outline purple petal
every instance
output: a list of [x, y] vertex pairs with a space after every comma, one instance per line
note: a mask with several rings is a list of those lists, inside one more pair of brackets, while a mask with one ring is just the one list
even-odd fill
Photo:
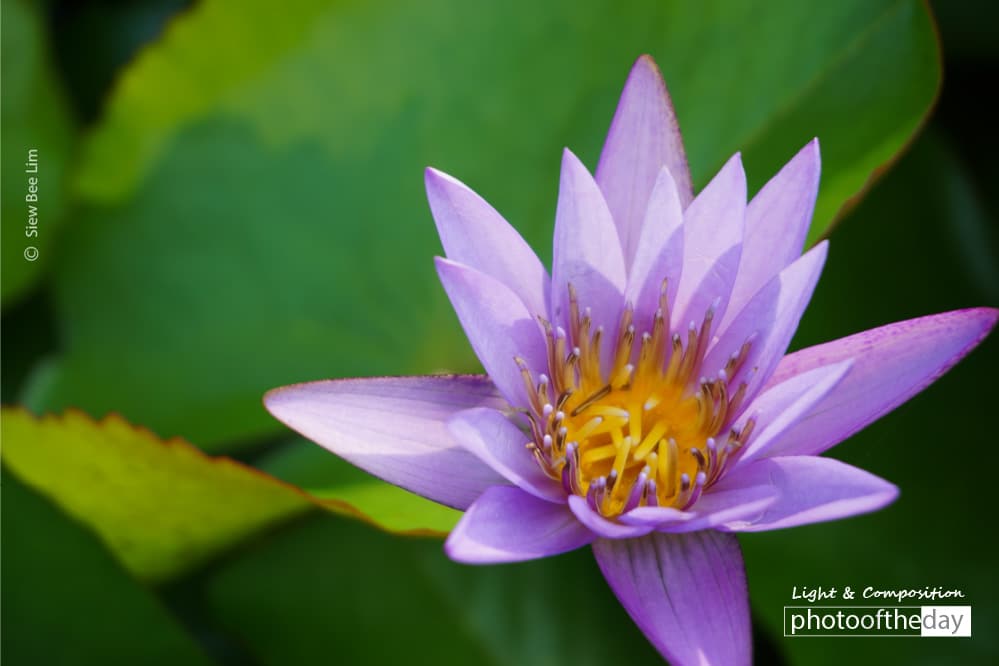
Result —
[[747, 357], [741, 368], [730, 377], [731, 386], [736, 387], [744, 381], [749, 385], [743, 405], [750, 403], [771, 374], [787, 348], [814, 290], [826, 258], [828, 242], [823, 241], [778, 274], [751, 299], [709, 350], [703, 365], [706, 376], [715, 376], [725, 365], [732, 354], [737, 353], [747, 340], [752, 340]]
[[673, 303], [677, 293], [683, 258], [683, 213], [676, 186], [668, 170], [663, 167], [652, 192], [633, 261], [628, 277], [625, 299], [634, 306], [634, 322], [640, 333], [651, 329], [652, 319], [658, 307], [663, 279], [667, 280], [668, 303]]
[[544, 372], [547, 368], [547, 353], [542, 330], [534, 317], [530, 314], [521, 300], [507, 287], [495, 279], [468, 267], [445, 259], [435, 258], [438, 274], [470, 342], [484, 368], [499, 390], [513, 406], [522, 407], [529, 405], [524, 379], [515, 359], [521, 357], [534, 372]]
[[751, 436], [749, 444], [739, 455], [737, 465], [742, 465], [754, 459], [767, 455], [772, 444], [776, 441], [837, 386], [848, 373], [853, 363], [851, 359], [838, 363], [819, 367], [795, 376], [766, 390], [744, 411], [746, 417], [735, 428], [741, 431], [749, 417], [756, 419], [755, 434]]
[[657, 529], [675, 523], [685, 522], [694, 518], [696, 514], [671, 507], [650, 507], [646, 506], [633, 509], [626, 513], [622, 514], [619, 520], [623, 523], [629, 525], [650, 525]]
[[691, 320], [700, 326], [709, 307], [717, 301], [715, 321], [719, 321], [724, 314], [739, 266], [746, 206], [746, 181], [740, 155], [735, 154], [690, 205], [684, 213], [683, 267], [675, 303], [671, 305], [673, 330], [685, 331]]
[[646, 206], [661, 168], [665, 166], [676, 182], [682, 207], [686, 207], [693, 199], [691, 180], [678, 123], [660, 71], [651, 57], [644, 55], [636, 61], [625, 85], [598, 164], [596, 179], [607, 201], [609, 209], [618, 228], [626, 264], [630, 265], [638, 246], [639, 230], [645, 216]]
[[563, 504], [567, 501], [560, 483], [553, 480], [543, 473], [532, 453], [524, 446], [530, 438], [498, 410], [486, 408], [474, 408], [460, 412], [451, 418], [448, 425], [453, 436], [468, 450], [506, 479], [539, 498]]
[[488, 489], [471, 505], [448, 538], [444, 547], [449, 557], [457, 561], [474, 564], [514, 562], [540, 558], [569, 551], [590, 543], [595, 536], [579, 523], [566, 506], [539, 499], [513, 486], [497, 486]]
[[673, 666], [716, 664], [728, 666], [745, 666], [751, 663], [751, 629], [747, 587], [743, 562], [738, 543], [734, 536], [711, 531], [701, 531], [682, 535], [654, 533], [642, 538], [626, 540], [599, 540], [593, 543], [593, 551], [603, 574], [628, 613], [650, 641]]
[[727, 488], [716, 486], [705, 492], [691, 510], [696, 517], [682, 523], [672, 523], [658, 527], [657, 531], [673, 533], [679, 533], [710, 529], [714, 529], [734, 521], [747, 521], [755, 518], [778, 499], [779, 492], [772, 487], [760, 486]]
[[694, 506], [683, 512], [671, 507], [643, 507], [637, 508], [621, 516], [621, 521], [629, 525], [650, 525], [657, 531], [671, 533], [681, 533], [710, 529], [734, 520], [743, 520], [757, 516], [768, 506], [777, 499], [778, 493], [774, 488], [756, 486], [745, 488], [737, 488], [719, 491], [713, 488], [706, 492]]
[[810, 223], [818, 190], [821, 167], [818, 139], [808, 144], [790, 161], [760, 190], [747, 207], [745, 233], [739, 269], [729, 304], [728, 313], [717, 330], [722, 331], [748, 300], [776, 274], [800, 256]]
[[471, 267], [503, 283], [516, 293], [533, 315], [547, 315], [550, 281], [547, 272], [535, 253], [514, 228], [487, 202], [465, 185], [447, 174], [428, 168], [425, 173], [425, 182], [430, 205], [444, 249], [449, 259]]
[[732, 531], [764, 531], [838, 519], [879, 509], [895, 500], [899, 494], [896, 486], [870, 473], [834, 459], [811, 456], [794, 456], [759, 460], [733, 472], [718, 484], [718, 490], [744, 489], [755, 486], [775, 488], [779, 493], [778, 498], [759, 515], [749, 520], [728, 522], [719, 528]]
[[[574, 154], [565, 149], [563, 159], [554, 235], [552, 301], [555, 312], [556, 323], [566, 324], [568, 312], [568, 285], [572, 284], [578, 295], [580, 308], [592, 308], [594, 325], [616, 326], [622, 305], [625, 280], [625, 269], [617, 233], [602, 194], [590, 174]], [[604, 341], [609, 344], [611, 335], [603, 335]]]
[[769, 383], [774, 385], [816, 367], [853, 358], [853, 367], [848, 376], [803, 418], [771, 445], [770, 454], [791, 455], [818, 454], [852, 435], [901, 404], [936, 380], [981, 342], [994, 326], [999, 312], [991, 307], [955, 311], [899, 322], [796, 352], [783, 358]]
[[592, 510], [585, 499], [577, 495], [571, 495], [568, 499], [569, 507], [579, 521], [597, 535], [605, 538], [614, 539], [631, 538], [647, 534], [654, 528], [650, 525], [644, 524], [628, 525], [608, 520]]
[[295, 385], [272, 390], [263, 398], [266, 408], [286, 425], [357, 466], [386, 481], [445, 505], [465, 509], [488, 487], [505, 482], [503, 478], [462, 447], [451, 434], [446, 425], [449, 418], [462, 410], [478, 406], [501, 408], [504, 404], [489, 379], [477, 376], [428, 376], [424, 377], [386, 377], [322, 381]]

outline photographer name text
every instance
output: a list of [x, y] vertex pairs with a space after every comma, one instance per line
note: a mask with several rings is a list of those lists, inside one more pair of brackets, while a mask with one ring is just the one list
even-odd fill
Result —
[[[40, 187], [39, 178], [39, 158], [37, 149], [32, 148], [28, 150], [25, 164], [26, 184], [25, 202], [27, 209], [27, 221], [23, 231], [26, 239], [37, 239], [39, 235], [39, 193]], [[30, 262], [37, 261], [39, 254], [39, 250], [34, 244], [28, 244], [23, 251], [24, 258]]]

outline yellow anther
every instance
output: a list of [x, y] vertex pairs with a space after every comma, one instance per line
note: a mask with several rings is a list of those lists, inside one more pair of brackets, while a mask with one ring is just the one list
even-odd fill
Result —
[[[566, 464], [565, 449], [575, 447], [573, 492], [583, 495], [593, 486], [601, 514], [612, 519], [628, 508], [638, 505], [677, 506], [696, 501], [701, 489], [715, 481], [730, 449], [739, 446], [740, 433], [727, 440], [719, 440], [718, 453], [705, 454], [707, 438], [714, 438], [746, 390], [744, 374], [740, 373], [741, 386], [731, 393], [727, 383], [734, 374], [720, 374], [691, 387], [691, 380], [700, 376], [702, 359], [710, 340], [713, 313], [709, 312], [700, 327], [691, 326], [683, 338], [669, 331], [665, 284], [660, 299], [660, 310], [653, 315], [650, 332], [637, 333], [634, 321], [648, 327], [648, 313], [639, 322], [627, 307], [615, 328], [602, 328], [578, 299], [575, 291], [570, 289], [569, 320], [561, 322], [568, 331], [541, 320], [548, 346], [549, 367], [544, 382], [528, 373], [524, 381], [534, 409], [548, 410], [532, 416], [532, 434], [540, 443], [532, 451], [542, 465], [550, 464], [546, 472], [559, 478]], [[745, 345], [729, 363], [736, 368], [749, 355]], [[616, 337], [601, 349], [601, 336], [616, 330]], [[650, 498], [645, 491], [645, 478], [656, 495]], [[633, 493], [642, 484], [641, 499]], [[686, 491], [681, 487], [683, 478], [688, 480]], [[544, 450], [540, 445], [544, 441], [551, 442]]]

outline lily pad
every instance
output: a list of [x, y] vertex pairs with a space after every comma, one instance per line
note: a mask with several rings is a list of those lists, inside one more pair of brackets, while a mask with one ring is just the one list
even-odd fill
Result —
[[5, 663], [74, 666], [89, 664], [130, 664], [207, 666], [211, 662], [160, 602], [126, 573], [90, 532], [67, 517], [3, 469], [2, 480], [4, 540], [2, 567], [3, 581], [2, 592], [3, 654]]
[[46, 411], [75, 405], [96, 416], [115, 410], [165, 436], [182, 435], [215, 450], [240, 446], [281, 430], [259, 405], [259, 395], [277, 385], [323, 377], [475, 370], [476, 364], [434, 275], [430, 257], [440, 251], [422, 189], [422, 168], [429, 163], [458, 175], [492, 202], [548, 257], [561, 146], [569, 145], [593, 167], [629, 66], [640, 53], [651, 52], [665, 73], [686, 139], [695, 182], [702, 185], [732, 152], [742, 149], [755, 188], [813, 136], [821, 137], [825, 159], [824, 180], [811, 237], [817, 237], [896, 155], [921, 125], [940, 84], [939, 50], [925, 3], [914, 0], [857, 0], [815, 4], [791, 0], [744, 2], [511, 2], [486, 5], [449, 0], [352, 3], [312, 0], [290, 10], [272, 3], [206, 0], [181, 17], [123, 73], [101, 121], [89, 135], [77, 184], [81, 217], [66, 240], [53, 277], [64, 353], [34, 374], [29, 404]]
[[257, 545], [208, 579], [206, 597], [213, 616], [263, 665], [309, 664], [335, 657], [338, 663], [361, 664], [425, 663], [536, 666], [573, 663], [579, 666], [661, 664], [662, 660], [615, 600], [588, 549], [553, 558], [508, 566], [472, 567], [447, 561], [439, 541], [393, 539], [366, 526], [330, 516], [319, 516], [292, 527]]
[[317, 507], [372, 523], [385, 530], [414, 535], [443, 536], [455, 523], [460, 513], [379, 481], [302, 440], [269, 460], [267, 465], [292, 482], [322, 481], [309, 492], [228, 458], [211, 458], [184, 440], [161, 441], [151, 433], [113, 416], [98, 422], [79, 412], [37, 419], [20, 409], [2, 410], [3, 462], [15, 475], [59, 504], [67, 513], [93, 529], [127, 568], [143, 580], [161, 581], [179, 576], [265, 529]]
[[212, 459], [182, 440], [162, 442], [149, 432], [111, 416], [98, 423], [80, 412], [38, 419], [20, 410], [4, 409], [2, 424], [4, 464], [22, 480], [54, 499], [68, 514], [90, 526], [130, 571], [145, 579], [160, 580], [198, 564], [211, 555], [273, 523], [308, 510], [313, 504], [295, 489], [228, 459]]

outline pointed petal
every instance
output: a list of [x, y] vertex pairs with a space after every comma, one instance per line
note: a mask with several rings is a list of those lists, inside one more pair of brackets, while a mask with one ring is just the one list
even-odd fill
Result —
[[562, 504], [566, 502], [565, 492], [560, 484], [544, 474], [525, 444], [530, 438], [498, 410], [486, 408], [474, 408], [460, 412], [451, 418], [448, 425], [452, 434], [462, 445], [499, 474], [522, 489], [541, 499]]
[[775, 488], [779, 493], [778, 498], [759, 515], [751, 519], [728, 522], [718, 528], [733, 531], [760, 531], [786, 528], [810, 523], [834, 520], [879, 509], [897, 499], [898, 491], [896, 486], [870, 473], [834, 459], [811, 456], [794, 456], [759, 460], [733, 472], [718, 484], [718, 491], [757, 486]]
[[771, 445], [770, 455], [795, 455], [818, 454], [852, 435], [909, 399], [941, 376], [982, 341], [995, 325], [999, 311], [991, 308], [974, 308], [933, 315], [891, 324], [790, 354], [781, 361], [769, 384], [774, 385], [816, 367], [852, 358], [854, 363], [849, 375], [793, 427]]
[[695, 513], [695, 517], [683, 523], [675, 523], [663, 526], [658, 531], [673, 533], [689, 532], [708, 529], [714, 529], [734, 521], [744, 521], [757, 517], [780, 497], [778, 491], [772, 487], [760, 486], [727, 488], [716, 486], [707, 491], [690, 510]]
[[668, 168], [677, 184], [681, 204], [685, 208], [693, 199], [691, 180], [678, 123], [660, 71], [650, 56], [644, 55], [636, 61], [625, 85], [599, 161], [596, 177], [618, 229], [625, 260], [629, 266], [635, 253], [646, 205], [660, 169], [664, 166]]
[[652, 318], [658, 307], [663, 280], [667, 281], [668, 303], [672, 303], [677, 293], [683, 258], [683, 213], [676, 186], [668, 170], [663, 167], [652, 192], [628, 279], [625, 295], [625, 300], [634, 306], [634, 321], [638, 331], [643, 332], [651, 329]]
[[451, 434], [446, 425], [447, 419], [461, 410], [479, 406], [500, 407], [504, 404], [489, 379], [478, 376], [428, 376], [424, 377], [386, 377], [322, 381], [288, 386], [270, 391], [263, 400], [267, 409], [286, 425], [357, 466], [386, 481], [445, 505], [465, 509], [488, 487], [506, 482], [503, 478], [462, 447]]
[[670, 533], [682, 533], [710, 529], [735, 520], [743, 520], [757, 516], [778, 498], [777, 489], [761, 486], [754, 486], [744, 488], [735, 488], [721, 491], [711, 488], [698, 500], [696, 504], [685, 511], [667, 507], [640, 507], [621, 516], [621, 522], [630, 525], [652, 525], [656, 531]]
[[502, 394], [515, 408], [529, 405], [522, 374], [515, 360], [521, 357], [534, 372], [544, 372], [547, 368], [547, 353], [541, 328], [519, 298], [508, 288], [497, 280], [466, 266], [436, 257], [438, 274], [473, 348], [486, 371]]
[[514, 228], [487, 202], [465, 185], [447, 174], [428, 168], [424, 174], [428, 198], [444, 250], [449, 259], [473, 268], [503, 283], [518, 295], [532, 315], [547, 315], [550, 281], [547, 272], [535, 253]]
[[694, 518], [696, 514], [671, 507], [651, 507], [645, 506], [636, 508], [620, 516], [619, 521], [627, 525], [651, 525], [656, 529], [660, 529], [666, 526], [688, 521]]
[[453, 560], [472, 564], [514, 562], [539, 558], [566, 552], [590, 543], [594, 535], [578, 522], [565, 504], [557, 504], [539, 499], [516, 487], [497, 486], [488, 489], [469, 508], [449, 536], [444, 547], [447, 554]]
[[571, 495], [568, 499], [569, 507], [578, 520], [595, 534], [605, 538], [616, 539], [631, 538], [647, 534], [654, 528], [650, 525], [644, 524], [628, 525], [608, 520], [592, 510], [585, 499], [577, 495]]
[[745, 410], [743, 419], [735, 428], [741, 431], [750, 417], [756, 420], [755, 434], [751, 436], [748, 446], [740, 453], [736, 465], [740, 466], [760, 457], [768, 455], [770, 447], [776, 441], [837, 386], [848, 373], [853, 363], [851, 359], [842, 362], [819, 367], [795, 376], [766, 390]]
[[747, 585], [741, 552], [735, 536], [711, 531], [702, 531], [681, 535], [654, 533], [638, 539], [620, 540], [599, 540], [593, 543], [593, 550], [602, 572], [625, 609], [650, 641], [673, 666], [720, 664], [728, 666], [748, 666], [751, 662], [751, 632]]
[[743, 403], [749, 405], [771, 374], [787, 348], [815, 288], [827, 255], [828, 241], [823, 241], [782, 271], [752, 298], [708, 352], [703, 365], [705, 375], [713, 377], [724, 367], [731, 356], [738, 352], [746, 340], [752, 340], [747, 357], [740, 368], [729, 378], [732, 388], [745, 381], [748, 386]]
[[671, 304], [673, 312], [673, 330], [685, 330], [691, 321], [700, 324], [710, 306], [717, 300], [715, 322], [719, 321], [724, 315], [739, 265], [746, 208], [746, 181], [740, 155], [735, 154], [690, 205], [684, 213], [683, 267], [675, 304]]
[[[554, 236], [552, 300], [556, 322], [565, 325], [569, 309], [568, 285], [572, 284], [578, 295], [581, 308], [590, 307], [593, 312], [594, 325], [610, 326], [617, 323], [623, 300], [623, 291], [625, 284], [625, 270], [617, 233], [602, 194], [583, 164], [570, 151], [564, 150]], [[604, 335], [605, 341], [609, 341], [610, 335]]]
[[728, 313], [717, 329], [721, 332], [746, 302], [776, 274], [800, 256], [809, 227], [818, 191], [821, 166], [818, 140], [814, 139], [793, 158], [760, 190], [747, 207], [745, 231], [740, 265], [730, 301]]

